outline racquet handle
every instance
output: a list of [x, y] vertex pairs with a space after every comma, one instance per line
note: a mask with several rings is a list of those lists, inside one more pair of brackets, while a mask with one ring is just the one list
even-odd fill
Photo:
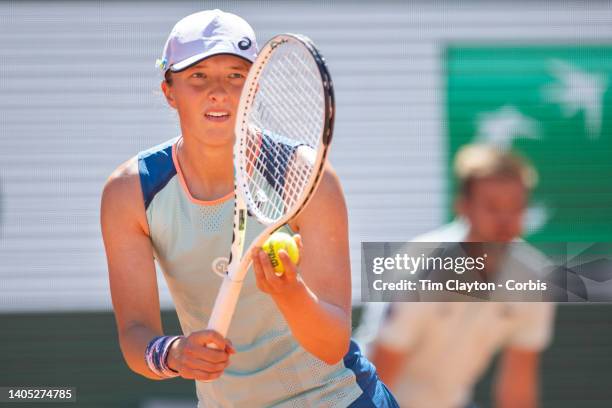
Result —
[[230, 275], [226, 275], [223, 281], [215, 302], [208, 325], [208, 329], [218, 332], [221, 336], [226, 337], [232, 317], [234, 313], [242, 285], [243, 281], [235, 281], [230, 278]]
[[[242, 282], [237, 282], [230, 279], [229, 275], [226, 275], [216, 298], [208, 325], [207, 329], [217, 331], [222, 337], [226, 337], [242, 286]], [[218, 349], [217, 345], [213, 343], [209, 343], [205, 346], [212, 349]], [[214, 380], [205, 380], [202, 382], [211, 382]]]

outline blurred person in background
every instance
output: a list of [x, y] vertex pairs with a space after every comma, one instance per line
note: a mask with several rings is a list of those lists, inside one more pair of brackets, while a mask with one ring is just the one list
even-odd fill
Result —
[[[376, 365], [380, 377], [391, 389], [403, 408], [453, 408], [472, 407], [472, 389], [498, 351], [502, 351], [494, 389], [495, 406], [499, 408], [533, 408], [538, 406], [539, 372], [539, 354], [551, 341], [554, 316], [554, 303], [506, 303], [484, 302], [427, 303], [395, 302], [381, 307], [374, 303], [364, 311], [365, 325], [371, 329], [360, 330], [360, 338], [371, 334], [374, 340], [369, 349], [372, 362]], [[522, 233], [523, 218], [528, 204], [529, 192], [535, 183], [536, 175], [534, 170], [518, 156], [484, 145], [467, 145], [460, 150], [455, 159], [455, 171], [459, 190], [455, 205], [458, 218], [450, 224], [414, 239], [415, 242], [496, 242], [507, 243], [518, 240]], [[379, 310], [384, 317], [376, 320], [373, 310]]]

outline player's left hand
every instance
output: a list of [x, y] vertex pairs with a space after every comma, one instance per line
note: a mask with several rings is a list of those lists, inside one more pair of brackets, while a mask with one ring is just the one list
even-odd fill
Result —
[[[268, 256], [259, 246], [253, 250], [251, 254], [252, 262], [257, 285], [260, 290], [274, 297], [281, 296], [291, 296], [292, 291], [302, 289], [304, 285], [298, 270], [299, 260], [297, 265], [292, 262], [288, 254], [285, 250], [279, 250], [278, 255], [284, 267], [284, 273], [280, 276], [276, 275], [273, 267]], [[293, 236], [301, 254], [302, 252], [302, 241], [300, 235], [297, 234]]]

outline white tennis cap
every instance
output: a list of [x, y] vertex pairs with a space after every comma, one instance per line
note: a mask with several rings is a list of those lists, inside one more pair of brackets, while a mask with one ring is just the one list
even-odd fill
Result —
[[175, 72], [181, 71], [206, 58], [221, 54], [229, 54], [241, 57], [251, 62], [255, 60], [258, 49], [254, 31], [250, 25], [239, 16], [216, 9], [191, 14], [177, 22], [170, 34], [165, 45], [162, 58], [157, 61], [157, 65], [164, 73], [168, 70]]

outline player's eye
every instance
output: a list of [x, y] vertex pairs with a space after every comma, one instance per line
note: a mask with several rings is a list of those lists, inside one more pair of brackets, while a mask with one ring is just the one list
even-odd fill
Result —
[[202, 79], [206, 78], [206, 75], [202, 72], [196, 72], [190, 75], [191, 78]]
[[231, 73], [229, 76], [230, 79], [240, 79], [245, 78], [245, 75], [239, 72], [233, 72], [235, 73]]

